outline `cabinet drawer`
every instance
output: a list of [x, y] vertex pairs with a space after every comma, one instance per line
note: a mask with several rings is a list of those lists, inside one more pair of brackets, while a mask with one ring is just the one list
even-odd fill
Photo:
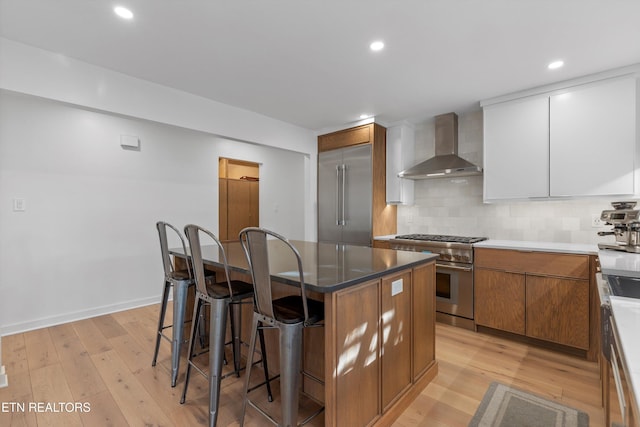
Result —
[[520, 273], [534, 274], [546, 276], [555, 276], [582, 279], [589, 279], [589, 259], [588, 255], [584, 255], [538, 252], [534, 251], [530, 252], [498, 249], [480, 248], [475, 250], [474, 255], [475, 266], [480, 267], [505, 271]]

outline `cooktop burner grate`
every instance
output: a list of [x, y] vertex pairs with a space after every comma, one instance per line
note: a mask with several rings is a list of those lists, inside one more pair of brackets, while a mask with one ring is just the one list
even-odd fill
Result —
[[443, 235], [421, 234], [408, 234], [406, 235], [397, 235], [395, 239], [401, 239], [422, 241], [443, 242], [450, 242], [471, 244], [479, 242], [488, 239], [485, 237], [471, 237], [459, 236]]

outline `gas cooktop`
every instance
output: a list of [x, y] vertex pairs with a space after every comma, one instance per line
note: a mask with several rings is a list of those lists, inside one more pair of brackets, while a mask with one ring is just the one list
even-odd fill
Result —
[[459, 236], [443, 235], [421, 234], [407, 234], [405, 235], [398, 235], [394, 237], [397, 239], [414, 240], [418, 241], [445, 242], [463, 243], [470, 244], [476, 243], [482, 241], [487, 240], [487, 237], [469, 237]]

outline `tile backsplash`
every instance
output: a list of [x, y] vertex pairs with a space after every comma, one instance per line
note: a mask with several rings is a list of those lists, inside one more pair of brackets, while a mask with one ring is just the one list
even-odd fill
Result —
[[[592, 217], [609, 208], [611, 202], [620, 199], [612, 198], [576, 198], [560, 200], [502, 202], [489, 204], [483, 203], [483, 176], [419, 180], [415, 182], [415, 205], [398, 207], [398, 234], [413, 233], [446, 234], [472, 236], [483, 236], [495, 239], [580, 243], [614, 242], [613, 236], [598, 237], [596, 232], [612, 228], [592, 228]], [[482, 111], [477, 111], [459, 117], [459, 136], [458, 155], [482, 167]], [[416, 139], [415, 159], [416, 163], [434, 155], [434, 121], [430, 120], [416, 125], [415, 131]]]

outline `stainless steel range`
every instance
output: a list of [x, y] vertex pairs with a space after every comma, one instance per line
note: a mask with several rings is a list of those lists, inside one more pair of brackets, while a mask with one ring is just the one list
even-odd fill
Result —
[[484, 237], [467, 237], [443, 235], [421, 234], [408, 234], [406, 235], [399, 235], [389, 241], [392, 249], [401, 250], [434, 253], [440, 255], [436, 261], [436, 319], [442, 322], [475, 330], [474, 316], [473, 259], [473, 244], [488, 239]]

